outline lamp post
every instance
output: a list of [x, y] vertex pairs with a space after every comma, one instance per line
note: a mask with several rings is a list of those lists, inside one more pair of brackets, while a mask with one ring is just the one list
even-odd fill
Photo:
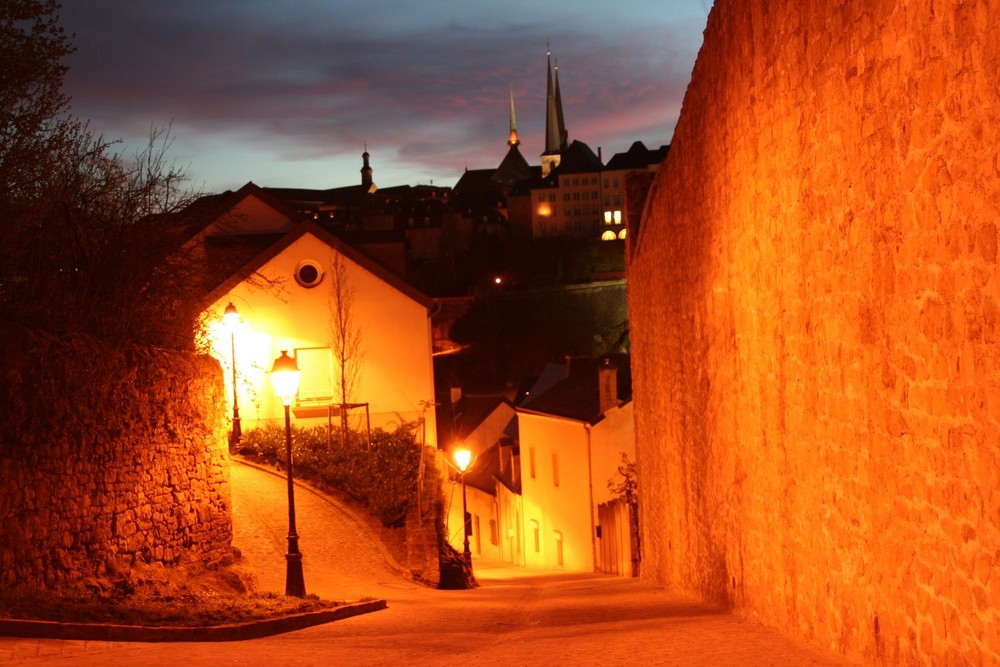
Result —
[[471, 526], [467, 509], [465, 474], [471, 466], [472, 458], [471, 451], [465, 448], [459, 448], [454, 451], [453, 456], [456, 466], [460, 473], [462, 488], [463, 534], [464, 532], [463, 555], [466, 562], [471, 568], [471, 552], [469, 539]]
[[287, 351], [283, 350], [280, 357], [276, 359], [271, 371], [271, 380], [275, 393], [282, 401], [284, 407], [286, 450], [286, 462], [289, 526], [288, 541], [288, 551], [286, 555], [286, 595], [305, 597], [305, 588], [301, 554], [298, 547], [298, 535], [296, 531], [291, 441], [290, 405], [297, 392], [300, 372], [294, 358], [288, 356]]
[[225, 326], [229, 329], [231, 336], [231, 352], [232, 368], [233, 390], [233, 413], [232, 428], [230, 438], [230, 447], [236, 447], [240, 444], [241, 438], [241, 426], [238, 403], [237, 390], [237, 381], [235, 347], [235, 332], [240, 320], [239, 314], [233, 303], [229, 302], [225, 309], [223, 319]]

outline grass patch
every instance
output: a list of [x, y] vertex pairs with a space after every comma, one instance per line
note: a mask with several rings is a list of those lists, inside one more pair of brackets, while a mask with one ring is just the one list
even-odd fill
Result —
[[111, 597], [85, 591], [59, 592], [35, 590], [14, 590], [0, 591], [0, 618], [43, 620], [70, 623], [94, 623], [148, 626], [202, 627], [276, 618], [293, 614], [335, 608], [342, 603], [320, 599], [314, 595], [299, 598], [271, 593], [243, 593], [192, 591], [162, 591], [155, 587], [141, 587], [130, 593]]

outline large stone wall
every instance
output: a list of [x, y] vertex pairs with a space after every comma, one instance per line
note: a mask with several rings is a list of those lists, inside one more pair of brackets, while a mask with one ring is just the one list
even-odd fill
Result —
[[110, 348], [84, 337], [61, 338], [0, 325], [0, 394], [6, 402], [0, 418], [0, 586], [27, 585], [55, 588], [78, 584], [105, 588], [130, 579], [138, 567], [153, 573], [157, 564], [198, 569], [225, 563], [231, 556], [232, 527], [222, 377], [217, 362], [209, 358], [151, 348]]
[[758, 0], [716, 0], [667, 160], [655, 179], [640, 226], [630, 230], [629, 293], [645, 577], [723, 603], [749, 617], [876, 663], [997, 664], [1000, 660], [1000, 281], [997, 269], [997, 225], [1000, 220], [1000, 42], [996, 30], [1000, 6], [985, 0], [933, 2]]

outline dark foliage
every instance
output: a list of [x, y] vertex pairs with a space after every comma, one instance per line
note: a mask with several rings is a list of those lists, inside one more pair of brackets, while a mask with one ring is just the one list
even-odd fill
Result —
[[628, 350], [625, 288], [623, 284], [600, 287], [549, 290], [519, 294], [495, 294], [480, 297], [453, 326], [450, 333], [455, 342], [472, 346], [462, 357], [463, 367], [457, 371], [463, 379], [482, 378], [495, 385], [518, 381], [539, 373], [549, 362], [563, 362], [566, 356], [591, 356]]
[[52, 0], [12, 0], [0, 3], [0, 225], [0, 319], [54, 332], [84, 332], [98, 335], [112, 342], [142, 342], [174, 347], [191, 346], [193, 317], [180, 306], [193, 302], [182, 290], [191, 282], [178, 272], [157, 270], [180, 239], [178, 220], [169, 214], [180, 210], [194, 197], [182, 189], [186, 179], [165, 157], [170, 144], [168, 132], [152, 129], [148, 146], [129, 157], [114, 153], [115, 143], [91, 134], [86, 123], [70, 117], [68, 100], [61, 90], [66, 67], [61, 60], [74, 50], [58, 21], [58, 4]]
[[[323, 426], [301, 429], [293, 427], [292, 440], [293, 476], [308, 480], [342, 493], [365, 507], [387, 527], [401, 527], [416, 497], [418, 471], [421, 449], [414, 435], [414, 425], [405, 425], [391, 433], [378, 429], [373, 430], [370, 446], [364, 433], [349, 431], [345, 441], [339, 428], [329, 431]], [[286, 459], [284, 426], [270, 425], [248, 431], [243, 436], [240, 452], [243, 456], [255, 457], [282, 469]]]

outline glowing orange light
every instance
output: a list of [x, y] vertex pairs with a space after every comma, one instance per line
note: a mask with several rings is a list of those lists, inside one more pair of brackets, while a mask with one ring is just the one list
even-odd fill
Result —
[[236, 308], [232, 302], [229, 302], [225, 309], [223, 317], [223, 321], [227, 329], [231, 331], [235, 331], [240, 321], [240, 317]]
[[282, 350], [279, 358], [275, 360], [271, 373], [271, 380], [276, 395], [280, 397], [285, 406], [289, 405], [297, 393], [300, 375], [300, 371], [294, 358], [288, 356], [287, 350]]
[[551, 206], [547, 203], [543, 203], [539, 205], [537, 210], [537, 214], [542, 217], [548, 217], [552, 215], [552, 211]]
[[456, 466], [460, 472], [465, 473], [470, 467], [472, 459], [472, 454], [470, 450], [466, 448], [458, 448], [453, 453], [453, 457]]

